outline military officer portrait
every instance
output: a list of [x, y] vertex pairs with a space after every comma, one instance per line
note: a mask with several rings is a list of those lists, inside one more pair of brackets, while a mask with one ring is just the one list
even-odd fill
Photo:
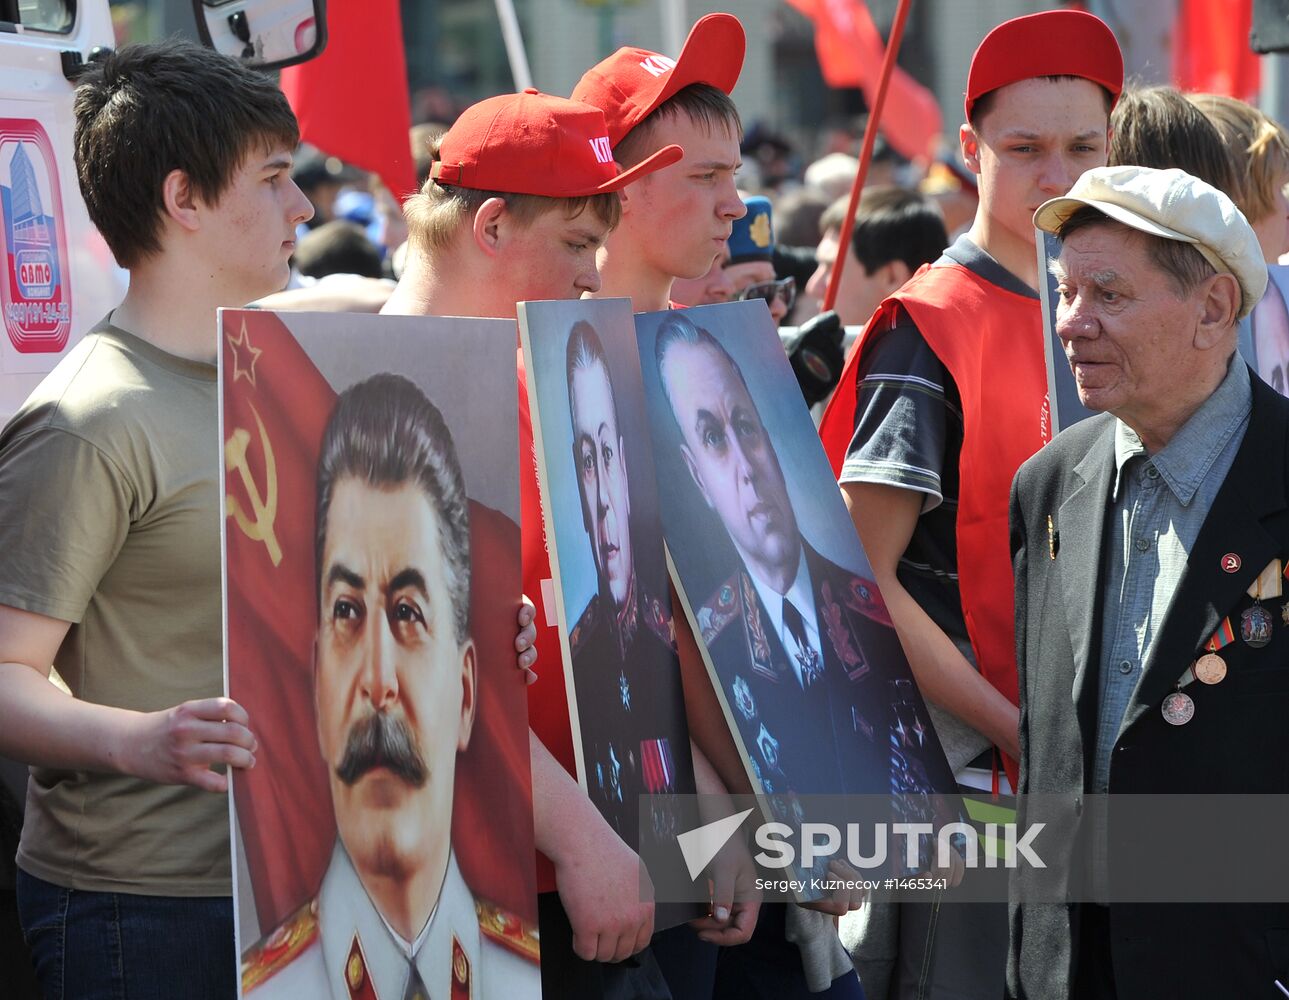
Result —
[[[838, 564], [805, 538], [774, 439], [739, 364], [726, 345], [743, 350], [753, 335], [724, 305], [693, 312], [705, 321], [726, 323], [722, 340], [681, 312], [671, 313], [659, 324], [652, 352], [682, 472], [672, 478], [672, 506], [664, 504], [668, 541], [731, 720], [742, 739], [749, 771], [765, 793], [877, 793], [945, 789], [947, 768], [881, 597], [872, 581]], [[789, 424], [793, 411], [766, 397], [786, 442], [796, 441]], [[813, 536], [827, 540], [854, 536], [815, 523]], [[663, 421], [654, 415], [659, 450], [664, 449]], [[797, 483], [797, 496], [809, 496], [809, 487]], [[803, 404], [799, 418], [809, 424]], [[755, 365], [760, 354], [745, 355]]]
[[458, 867], [451, 836], [457, 757], [469, 746], [479, 701], [477, 651], [469, 633], [470, 544], [469, 503], [452, 438], [440, 412], [412, 381], [383, 373], [356, 384], [339, 396], [322, 441], [317, 473], [316, 530], [318, 617], [314, 656], [317, 745], [328, 772], [338, 838], [317, 895], [248, 953], [243, 964], [243, 991], [259, 1000], [306, 997], [394, 999], [540, 997], [536, 930], [471, 892]]
[[[592, 323], [580, 319], [571, 325], [564, 351], [572, 452], [582, 526], [595, 570], [595, 591], [573, 621], [569, 638], [588, 791], [607, 820], [628, 844], [637, 844], [641, 795], [649, 795], [644, 831], [658, 844], [672, 844], [679, 831], [675, 794], [692, 791], [692, 783], [681, 776], [692, 774], [670, 600], [661, 571], [661, 529], [655, 515], [638, 524], [632, 513], [631, 465], [642, 466], [636, 450], [649, 447], [646, 439], [626, 435], [605, 344]], [[651, 546], [657, 571], [650, 573], [636, 556]]]

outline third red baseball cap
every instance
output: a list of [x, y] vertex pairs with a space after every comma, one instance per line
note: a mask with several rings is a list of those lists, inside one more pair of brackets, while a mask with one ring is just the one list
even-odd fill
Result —
[[443, 137], [429, 176], [438, 184], [489, 191], [567, 198], [614, 192], [642, 176], [678, 161], [684, 153], [678, 145], [666, 146], [627, 171], [618, 172], [604, 115], [598, 108], [531, 90], [490, 98], [467, 108]]
[[659, 106], [687, 85], [705, 83], [729, 94], [735, 86], [742, 68], [746, 45], [745, 32], [737, 18], [724, 12], [706, 15], [694, 24], [676, 60], [645, 49], [630, 47], [621, 48], [585, 73], [573, 91], [572, 98], [602, 109], [608, 122], [610, 140], [615, 147], [630, 131]]
[[1124, 73], [1122, 52], [1111, 29], [1095, 15], [1082, 11], [1066, 9], [1045, 11], [1008, 20], [990, 31], [976, 50], [970, 67], [965, 98], [965, 112], [969, 121], [975, 101], [985, 94], [1006, 85], [1034, 77], [1067, 75], [1085, 78], [1106, 88], [1116, 101], [1122, 89]]

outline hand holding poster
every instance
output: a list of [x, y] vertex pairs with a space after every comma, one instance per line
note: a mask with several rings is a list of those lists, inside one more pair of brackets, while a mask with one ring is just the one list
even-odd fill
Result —
[[519, 600], [515, 412], [513, 326], [504, 322], [221, 311], [221, 374], [226, 506], [227, 675], [230, 694], [246, 708], [259, 741], [256, 767], [233, 776], [241, 990], [255, 998], [358, 995], [539, 996], [525, 688], [513, 649]]
[[[548, 540], [565, 665], [579, 779], [589, 797], [620, 837], [638, 852], [656, 881], [662, 870], [684, 870], [675, 838], [687, 828], [678, 797], [694, 793], [693, 769], [659, 519], [654, 469], [629, 300], [520, 303], [520, 318]], [[689, 906], [660, 906], [654, 920], [658, 930], [696, 915]]]

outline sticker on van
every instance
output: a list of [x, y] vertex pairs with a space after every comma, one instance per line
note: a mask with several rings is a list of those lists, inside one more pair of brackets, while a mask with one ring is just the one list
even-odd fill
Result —
[[4, 267], [0, 272], [0, 306], [9, 340], [17, 351], [24, 354], [59, 353], [66, 345], [70, 329], [72, 297], [60, 191], [53, 148], [42, 125], [34, 119], [0, 119], [0, 198], [3, 208]]

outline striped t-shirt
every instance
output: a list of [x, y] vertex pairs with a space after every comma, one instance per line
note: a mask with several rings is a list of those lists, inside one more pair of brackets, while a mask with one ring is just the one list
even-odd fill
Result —
[[[962, 403], [956, 384], [906, 312], [900, 308], [888, 330], [872, 330], [857, 372], [858, 385], [855, 428], [839, 478], [841, 482], [870, 482], [914, 490], [924, 495], [923, 508], [897, 570], [901, 584], [938, 627], [972, 660], [958, 582], [956, 528], [959, 491], [959, 464], [963, 441]], [[964, 235], [946, 250], [943, 256], [1006, 290], [1037, 298], [1036, 293]], [[989, 743], [984, 737], [933, 707], [937, 731], [956, 771]]]

